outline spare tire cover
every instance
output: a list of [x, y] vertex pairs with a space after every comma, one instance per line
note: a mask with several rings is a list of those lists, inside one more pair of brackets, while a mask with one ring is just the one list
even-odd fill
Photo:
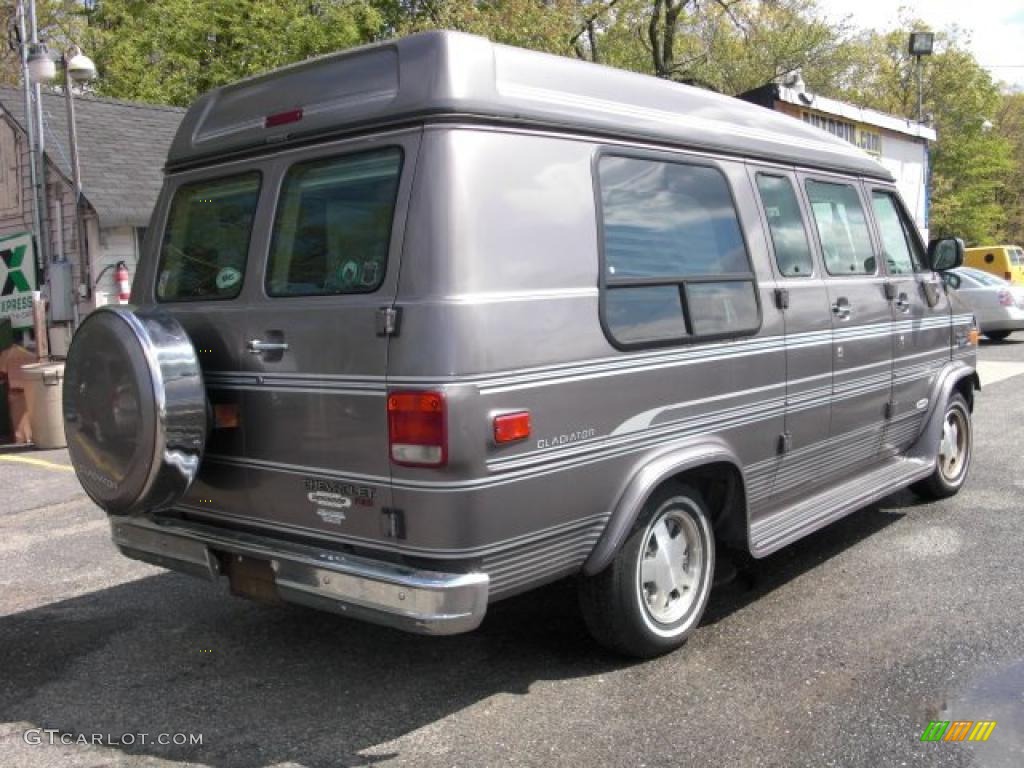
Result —
[[98, 505], [111, 514], [128, 515], [167, 508], [181, 498], [196, 477], [208, 431], [207, 399], [198, 357], [188, 335], [176, 319], [159, 310], [138, 310], [125, 306], [102, 307], [86, 317], [73, 338], [66, 362], [63, 403], [66, 437], [71, 460], [83, 488]]

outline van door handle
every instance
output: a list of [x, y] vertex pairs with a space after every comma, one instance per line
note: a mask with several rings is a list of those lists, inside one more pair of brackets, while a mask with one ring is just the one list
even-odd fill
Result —
[[841, 320], [846, 320], [851, 316], [852, 310], [848, 300], [844, 297], [840, 297], [833, 303], [831, 308], [834, 315]]
[[904, 292], [900, 292], [894, 303], [898, 310], [905, 313], [909, 311], [910, 307], [910, 303], [908, 295]]
[[253, 354], [261, 354], [267, 352], [283, 352], [288, 350], [289, 346], [287, 342], [266, 342], [259, 339], [253, 339], [248, 342], [247, 347], [248, 351]]

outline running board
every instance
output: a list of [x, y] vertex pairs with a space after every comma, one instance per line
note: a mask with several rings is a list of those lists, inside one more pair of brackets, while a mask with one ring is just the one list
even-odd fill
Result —
[[934, 462], [896, 456], [880, 466], [858, 475], [840, 485], [830, 487], [815, 495], [762, 519], [752, 522], [750, 528], [750, 548], [754, 557], [763, 557], [800, 538], [917, 481], [929, 475], [934, 470]]

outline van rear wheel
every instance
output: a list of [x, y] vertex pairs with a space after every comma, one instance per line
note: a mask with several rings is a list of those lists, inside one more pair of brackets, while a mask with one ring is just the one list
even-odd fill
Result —
[[636, 525], [613, 562], [601, 573], [585, 578], [580, 585], [580, 603], [587, 626], [596, 640], [609, 649], [628, 656], [648, 658], [664, 654], [681, 646], [699, 623], [704, 611], [713, 582], [715, 545], [706, 505], [696, 488], [674, 483], [660, 489], [647, 501]]
[[948, 401], [943, 419], [943, 427], [937, 454], [935, 471], [926, 478], [912, 485], [911, 489], [921, 497], [932, 500], [937, 500], [953, 496], [958, 492], [966, 480], [973, 451], [973, 433], [970, 409], [966, 400], [960, 393], [954, 393]]

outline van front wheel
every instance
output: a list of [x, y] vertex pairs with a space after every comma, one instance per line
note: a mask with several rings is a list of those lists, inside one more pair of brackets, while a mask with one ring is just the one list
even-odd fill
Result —
[[936, 500], [951, 497], [958, 492], [966, 480], [973, 451], [973, 433], [970, 407], [963, 396], [955, 392], [948, 401], [944, 417], [942, 434], [938, 448], [936, 459], [936, 466], [932, 474], [911, 486], [912, 491], [927, 499]]
[[636, 525], [613, 562], [601, 573], [583, 579], [580, 586], [580, 603], [589, 631], [600, 644], [625, 655], [647, 658], [664, 654], [681, 646], [699, 622], [705, 608], [713, 581], [715, 545], [706, 505], [699, 493], [691, 487], [673, 483], [660, 488], [646, 503]]

